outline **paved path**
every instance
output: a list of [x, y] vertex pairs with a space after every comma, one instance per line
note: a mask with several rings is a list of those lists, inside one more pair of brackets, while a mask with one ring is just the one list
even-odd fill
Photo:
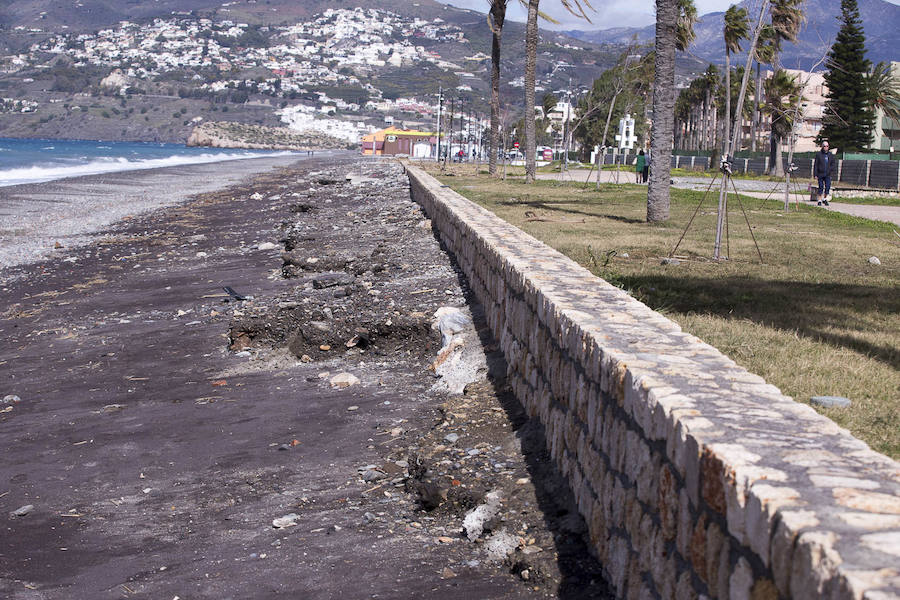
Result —
[[[869, 205], [832, 202], [824, 209], [869, 219], [890, 222], [900, 226], [900, 206]], [[768, 198], [774, 203], [783, 202], [783, 190], [776, 189], [775, 182], [734, 179], [735, 186], [741, 194], [756, 198]], [[590, 172], [586, 169], [579, 169], [561, 173], [538, 173], [538, 179], [587, 182], [596, 182], [596, 171]], [[635, 175], [632, 169], [623, 169], [619, 172], [608, 170], [601, 171], [601, 183], [635, 183]], [[701, 177], [674, 177], [674, 187], [701, 191], [705, 191], [710, 185], [710, 179]], [[797, 202], [808, 204], [809, 194], [789, 194], [792, 205]]]

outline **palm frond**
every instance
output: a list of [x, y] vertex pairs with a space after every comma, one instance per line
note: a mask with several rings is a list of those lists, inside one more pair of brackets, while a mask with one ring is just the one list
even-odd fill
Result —
[[737, 5], [732, 5], [726, 12], [724, 18], [724, 36], [726, 52], [731, 53], [739, 52], [741, 49], [741, 41], [749, 38], [749, 21], [748, 14], [746, 9]]
[[685, 51], [696, 38], [694, 27], [697, 21], [697, 10], [693, 0], [677, 0], [678, 8], [678, 14], [676, 34], [676, 48], [681, 51]]

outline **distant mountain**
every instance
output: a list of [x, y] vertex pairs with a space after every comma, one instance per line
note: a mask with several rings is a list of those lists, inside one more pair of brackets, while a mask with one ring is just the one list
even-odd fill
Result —
[[[807, 69], [817, 62], [833, 43], [839, 28], [840, 4], [838, 0], [806, 0], [804, 8], [808, 20], [800, 34], [797, 44], [787, 44], [782, 54], [782, 62], [786, 67]], [[900, 50], [897, 33], [900, 29], [900, 7], [883, 0], [857, 0], [866, 37], [867, 57], [874, 62], [900, 60]], [[724, 12], [714, 12], [702, 16], [695, 28], [696, 40], [687, 53], [703, 60], [718, 64], [724, 64], [724, 44], [722, 38]], [[652, 25], [641, 28], [615, 28], [592, 31], [566, 31], [569, 36], [599, 44], [626, 44], [636, 35], [638, 40], [652, 43], [656, 30]], [[749, 5], [745, 0], [742, 5]]]

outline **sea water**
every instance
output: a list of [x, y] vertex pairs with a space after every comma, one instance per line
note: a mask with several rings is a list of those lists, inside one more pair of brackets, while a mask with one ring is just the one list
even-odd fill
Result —
[[0, 187], [29, 183], [36, 183], [77, 176], [234, 160], [292, 154], [285, 152], [187, 147], [182, 144], [39, 139], [14, 139], [0, 138]]

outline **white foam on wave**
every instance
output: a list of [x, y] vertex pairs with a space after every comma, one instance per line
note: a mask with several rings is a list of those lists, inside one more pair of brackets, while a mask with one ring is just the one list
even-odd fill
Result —
[[208, 153], [192, 155], [174, 155], [162, 158], [131, 160], [123, 157], [101, 157], [82, 164], [49, 164], [0, 170], [0, 187], [51, 181], [66, 178], [117, 172], [201, 164], [226, 161], [291, 155], [296, 153], [288, 151], [260, 154], [236, 153]]

